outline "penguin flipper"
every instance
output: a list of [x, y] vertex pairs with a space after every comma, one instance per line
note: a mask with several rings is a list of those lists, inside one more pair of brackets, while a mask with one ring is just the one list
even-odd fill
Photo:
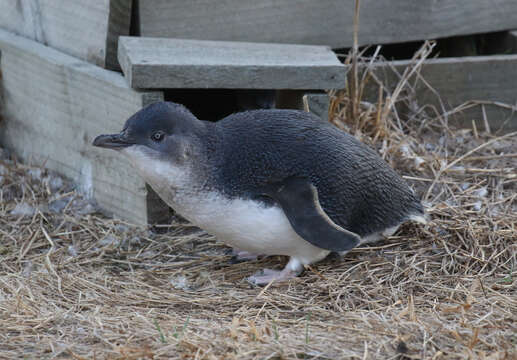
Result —
[[320, 204], [316, 187], [307, 179], [298, 177], [291, 177], [279, 182], [268, 186], [264, 194], [272, 198], [281, 206], [291, 225], [297, 234], [305, 240], [314, 245], [320, 248], [332, 251], [344, 251], [352, 249], [360, 243], [360, 236], [343, 228], [331, 220], [329, 216], [325, 213]]

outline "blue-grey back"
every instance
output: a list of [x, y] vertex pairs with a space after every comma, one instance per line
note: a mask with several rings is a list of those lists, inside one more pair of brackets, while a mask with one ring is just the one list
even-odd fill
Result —
[[331, 219], [341, 226], [362, 236], [396, 225], [412, 214], [422, 214], [422, 206], [399, 175], [369, 147], [361, 143], [352, 136], [306, 112], [289, 110], [259, 110], [234, 114], [216, 123], [217, 132], [222, 138], [217, 148], [218, 166], [214, 170], [218, 186], [229, 196], [257, 197], [268, 184], [280, 182], [286, 178], [294, 176], [308, 178], [317, 188], [321, 206]]

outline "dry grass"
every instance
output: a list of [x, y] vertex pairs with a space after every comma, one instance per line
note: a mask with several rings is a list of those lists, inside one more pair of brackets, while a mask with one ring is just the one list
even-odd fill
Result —
[[[138, 359], [142, 358], [253, 359], [338, 359], [342, 358], [385, 359], [512, 359], [517, 357], [517, 213], [517, 133], [499, 136], [476, 130], [455, 130], [448, 126], [446, 116], [429, 116], [413, 99], [407, 73], [401, 75], [401, 88], [391, 93], [381, 92], [378, 104], [361, 103], [360, 86], [374, 80], [362, 66], [353, 93], [334, 94], [332, 121], [378, 149], [385, 159], [408, 179], [425, 201], [432, 221], [428, 226], [406, 225], [393, 237], [374, 246], [356, 249], [341, 259], [335, 256], [314, 265], [297, 279], [263, 288], [252, 287], [242, 279], [265, 267], [281, 267], [286, 259], [277, 257], [230, 265], [226, 247], [188, 224], [177, 222], [157, 233], [97, 214], [65, 183], [61, 184], [44, 170], [21, 165], [4, 154], [0, 161], [0, 358]], [[413, 110], [407, 120], [397, 116], [396, 105], [404, 102]], [[428, 55], [430, 43], [415, 58], [413, 73], [417, 72], [419, 60]]]

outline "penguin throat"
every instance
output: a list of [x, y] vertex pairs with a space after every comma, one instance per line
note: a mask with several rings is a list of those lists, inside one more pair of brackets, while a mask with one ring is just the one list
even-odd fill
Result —
[[134, 145], [121, 150], [141, 176], [165, 202], [171, 205], [176, 202], [176, 196], [178, 192], [193, 192], [197, 187], [197, 181], [193, 175], [192, 166], [189, 164], [176, 164], [156, 157], [145, 147], [141, 145]]

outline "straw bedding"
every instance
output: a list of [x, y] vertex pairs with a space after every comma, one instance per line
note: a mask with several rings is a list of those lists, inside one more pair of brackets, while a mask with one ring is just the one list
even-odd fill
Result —
[[[377, 149], [384, 158], [403, 175], [423, 200], [432, 221], [427, 225], [406, 224], [391, 238], [371, 246], [355, 249], [343, 258], [333, 256], [307, 269], [301, 277], [285, 282], [273, 283], [263, 288], [250, 286], [243, 278], [265, 267], [282, 267], [287, 259], [278, 256], [231, 265], [227, 246], [178, 218], [166, 226], [145, 230], [101, 214], [75, 191], [72, 184], [42, 168], [21, 164], [3, 149], [0, 164], [0, 358], [146, 359], [329, 359], [350, 358], [373, 359], [510, 359], [517, 358], [517, 134], [493, 134], [480, 129], [470, 130], [454, 129], [443, 116], [433, 118], [420, 111], [409, 90], [386, 96], [382, 105], [360, 102], [351, 88], [332, 95], [332, 121]], [[399, 101], [412, 102], [415, 116], [401, 119], [394, 108]]]

